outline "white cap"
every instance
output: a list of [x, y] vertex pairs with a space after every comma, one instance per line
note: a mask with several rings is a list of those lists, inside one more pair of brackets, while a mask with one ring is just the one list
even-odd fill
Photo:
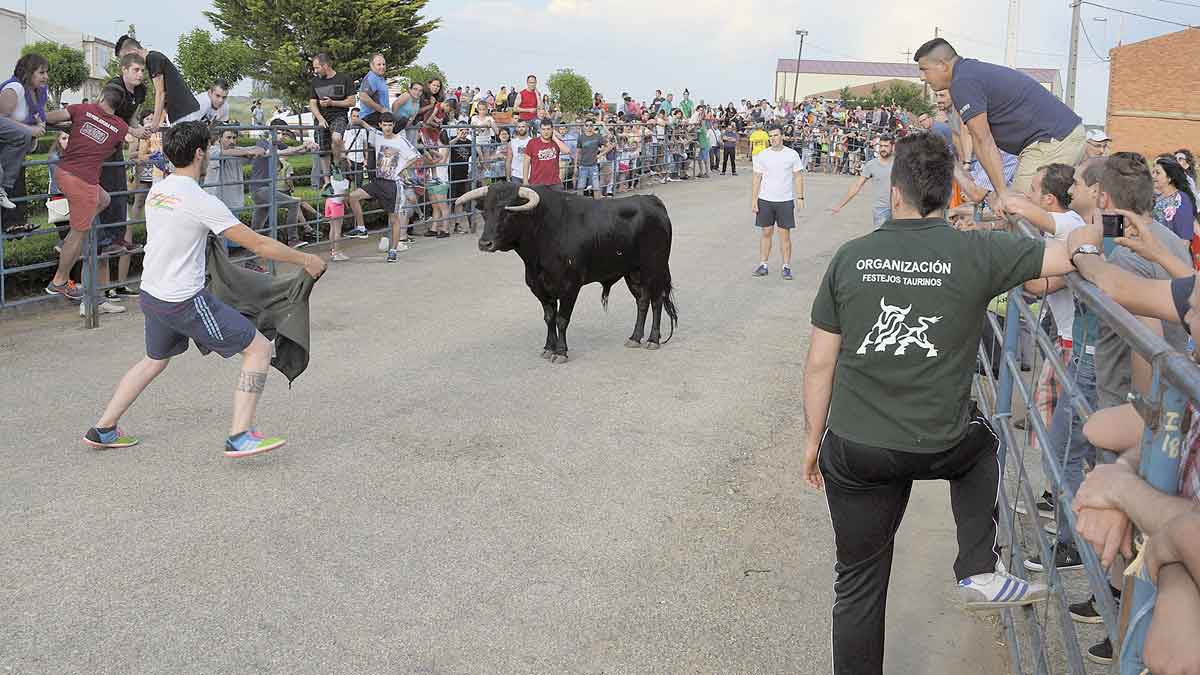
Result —
[[1093, 129], [1088, 131], [1087, 136], [1087, 140], [1093, 142], [1097, 142], [1097, 143], [1110, 141], [1112, 139], [1101, 129]]

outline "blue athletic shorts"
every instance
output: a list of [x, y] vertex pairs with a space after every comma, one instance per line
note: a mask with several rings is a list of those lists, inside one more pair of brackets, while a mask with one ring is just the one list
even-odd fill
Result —
[[162, 360], [184, 353], [188, 348], [188, 339], [194, 341], [198, 347], [218, 353], [226, 359], [243, 352], [251, 343], [257, 332], [253, 324], [243, 315], [221, 302], [206, 289], [186, 301], [168, 302], [155, 298], [143, 290], [139, 298], [145, 322], [146, 355], [151, 359]]

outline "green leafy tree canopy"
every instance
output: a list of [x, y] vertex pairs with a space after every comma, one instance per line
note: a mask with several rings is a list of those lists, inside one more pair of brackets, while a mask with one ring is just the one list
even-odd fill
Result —
[[55, 106], [60, 106], [62, 92], [79, 89], [89, 78], [89, 70], [83, 52], [51, 41], [39, 41], [25, 46], [21, 51], [22, 55], [30, 53], [37, 53], [46, 58], [49, 64], [49, 78], [48, 87], [50, 98]]
[[431, 62], [425, 65], [417, 64], [413, 64], [404, 68], [400, 72], [400, 78], [406, 86], [413, 82], [426, 83], [433, 79], [439, 79], [442, 83], [443, 87], [443, 91], [446, 91], [449, 84], [447, 77], [444, 72], [436, 63]]
[[227, 37], [215, 41], [209, 32], [201, 28], [195, 28], [191, 32], [181, 35], [178, 41], [176, 62], [186, 83], [194, 91], [205, 91], [218, 79], [226, 81], [230, 87], [234, 86], [248, 74], [252, 67], [253, 55], [250, 48], [243, 41]]
[[847, 107], [861, 106], [865, 109], [894, 105], [913, 114], [932, 113], [933, 107], [926, 96], [922, 87], [906, 82], [894, 82], [885, 89], [874, 87], [869, 95], [865, 97], [853, 97], [848, 87], [844, 87], [841, 92], [841, 99]]
[[414, 60], [426, 43], [428, 34], [439, 26], [438, 20], [428, 20], [419, 14], [428, 0], [323, 0], [318, 9], [308, 0], [213, 0], [213, 10], [204, 12], [213, 25], [225, 36], [245, 43], [251, 51], [253, 66], [249, 75], [269, 85], [296, 106], [307, 101], [311, 74], [311, 57], [322, 52], [329, 54], [335, 70], [361, 77], [369, 70], [369, 61], [375, 53], [383, 54], [388, 64], [386, 74], [393, 77]]
[[587, 79], [568, 68], [555, 71], [549, 78], [547, 85], [552, 97], [563, 112], [572, 113], [581, 113], [591, 108], [593, 101], [593, 92]]

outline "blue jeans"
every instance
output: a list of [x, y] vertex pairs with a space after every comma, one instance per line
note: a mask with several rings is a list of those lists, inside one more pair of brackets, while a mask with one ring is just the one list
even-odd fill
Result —
[[[1048, 433], [1049, 449], [1043, 452], [1043, 465], [1048, 479], [1051, 474], [1048, 461], [1051, 456], [1062, 472], [1065, 484], [1073, 493], [1078, 490], [1083, 480], [1083, 464], [1085, 459], [1094, 463], [1096, 459], [1096, 450], [1086, 439], [1082, 431], [1083, 421], [1076, 413], [1064, 389], [1060, 389], [1060, 395], [1053, 413]], [[1073, 358], [1067, 366], [1067, 376], [1078, 388], [1080, 393], [1094, 409], [1098, 404], [1094, 363]], [[1058, 543], [1063, 544], [1073, 541], [1073, 534], [1064, 511], [1071, 506], [1061, 493], [1057, 493], [1057, 507]]]
[[599, 171], [597, 165], [587, 166], [579, 165], [578, 170], [577, 179], [575, 188], [579, 190], [590, 189], [599, 189]]
[[873, 210], [873, 223], [876, 228], [880, 227], [885, 222], [891, 218], [891, 209], [883, 207], [875, 207]]

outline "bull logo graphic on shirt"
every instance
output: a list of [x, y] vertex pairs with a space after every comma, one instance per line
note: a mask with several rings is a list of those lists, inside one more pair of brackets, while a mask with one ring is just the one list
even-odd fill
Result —
[[929, 327], [941, 320], [942, 316], [928, 317], [916, 317], [916, 326], [908, 326], [907, 319], [913, 305], [904, 308], [888, 305], [885, 298], [880, 297], [881, 312], [872, 328], [856, 352], [860, 355], [867, 354], [867, 346], [874, 345], [874, 352], [883, 352], [895, 345], [894, 356], [904, 356], [910, 346], [926, 351], [926, 358], [935, 357], [939, 353], [936, 347], [928, 338], [926, 334]]

